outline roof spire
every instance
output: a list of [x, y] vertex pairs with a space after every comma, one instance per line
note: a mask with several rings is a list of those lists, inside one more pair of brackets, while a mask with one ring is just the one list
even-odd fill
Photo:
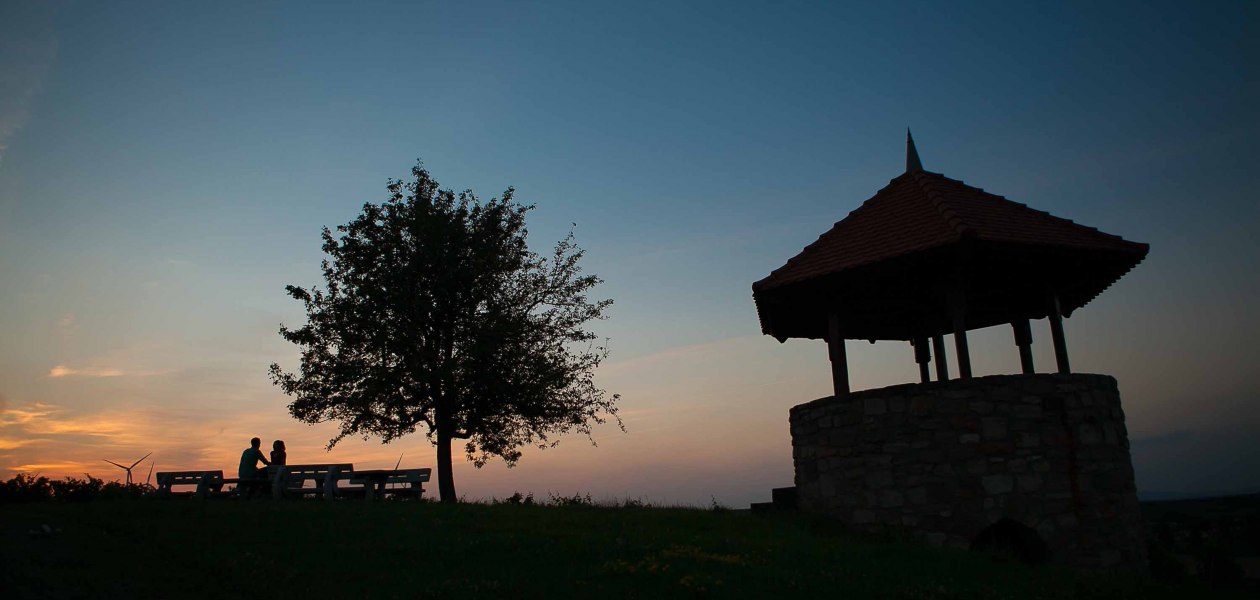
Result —
[[906, 173], [917, 172], [924, 171], [921, 163], [909, 128], [907, 128], [907, 139], [906, 168]]

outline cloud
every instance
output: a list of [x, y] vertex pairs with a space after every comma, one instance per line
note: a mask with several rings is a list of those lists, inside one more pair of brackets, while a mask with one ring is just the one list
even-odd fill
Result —
[[172, 373], [173, 369], [149, 370], [125, 370], [109, 367], [96, 367], [74, 368], [63, 365], [57, 365], [50, 369], [47, 376], [51, 378], [76, 377], [104, 378], [128, 376], [133, 377], [148, 377]]
[[12, 450], [40, 443], [48, 442], [49, 440], [40, 438], [28, 439], [13, 439], [0, 437], [0, 451], [7, 450]]
[[24, 425], [33, 421], [47, 417], [56, 413], [59, 409], [53, 406], [37, 402], [23, 408], [16, 408], [10, 409], [0, 406], [0, 427], [6, 427], [14, 425]]
[[63, 365], [59, 365], [52, 368], [48, 373], [48, 377], [57, 378], [74, 376], [85, 377], [116, 377], [124, 375], [124, 372], [118, 369], [106, 368], [94, 368], [74, 369]]
[[43, 90], [57, 54], [58, 42], [52, 31], [46, 3], [19, 3], [6, 7], [0, 19], [6, 26], [0, 27], [0, 75], [0, 165], [2, 165], [10, 141], [27, 123], [34, 98]]

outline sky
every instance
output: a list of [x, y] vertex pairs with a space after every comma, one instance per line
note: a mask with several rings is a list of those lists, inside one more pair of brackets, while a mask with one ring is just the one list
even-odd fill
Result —
[[[1121, 388], [1139, 491], [1147, 497], [1260, 491], [1260, 382], [1256, 370], [1260, 197], [1260, 5], [1254, 2], [1170, 3], [755, 3], [721, 2], [100, 3], [0, 2], [0, 475], [121, 477], [103, 458], [128, 464], [150, 451], [156, 470], [232, 469], [251, 436], [286, 440], [290, 462], [347, 462], [374, 468], [434, 466], [434, 448], [419, 434], [388, 444], [352, 438], [325, 452], [335, 424], [305, 425], [288, 416], [288, 399], [266, 377], [269, 363], [296, 368], [299, 350], [278, 337], [278, 327], [304, 323], [303, 307], [284, 293], [284, 285], [320, 285], [320, 228], [349, 222], [420, 158], [443, 186], [490, 198], [515, 185], [518, 200], [538, 205], [528, 219], [531, 247], [545, 251], [573, 225], [586, 270], [604, 279], [596, 293], [615, 302], [595, 331], [610, 339], [611, 354], [597, 381], [620, 400], [626, 433], [607, 425], [544, 451], [528, 450], [516, 468], [455, 461], [456, 488], [467, 498], [505, 497], [517, 491], [694, 505], [768, 502], [771, 488], [793, 484], [788, 409], [831, 393], [825, 343], [761, 336], [750, 287], [904, 171], [904, 130], [912, 128], [924, 168], [1152, 247], [1147, 260], [1064, 323], [1074, 370], [1114, 375]], [[916, 381], [909, 344], [848, 342], [854, 390]], [[976, 375], [1019, 372], [1009, 327], [969, 335]], [[1054, 364], [1045, 320], [1033, 323], [1035, 357], [1043, 372]]]

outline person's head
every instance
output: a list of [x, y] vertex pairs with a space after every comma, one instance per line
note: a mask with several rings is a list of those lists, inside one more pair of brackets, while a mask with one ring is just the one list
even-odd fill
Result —
[[277, 451], [281, 452], [285, 451], [285, 443], [281, 440], [275, 440], [273, 443], [273, 451]]
[[261, 444], [261, 439], [257, 437], [255, 437], [251, 439], [251, 446], [254, 448], [259, 448]]

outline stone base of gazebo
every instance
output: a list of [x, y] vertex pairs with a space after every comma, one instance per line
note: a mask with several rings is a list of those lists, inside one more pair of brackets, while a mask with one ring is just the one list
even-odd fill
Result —
[[1001, 375], [924, 384], [902, 385], [825, 398], [794, 407], [790, 414], [797, 493], [801, 509], [829, 514], [862, 531], [901, 529], [933, 544], [960, 547], [996, 542], [1048, 550], [1048, 561], [1088, 569], [1147, 571], [1144, 529], [1136, 493], [1123, 412], [1115, 379], [1104, 375], [1075, 374]]

